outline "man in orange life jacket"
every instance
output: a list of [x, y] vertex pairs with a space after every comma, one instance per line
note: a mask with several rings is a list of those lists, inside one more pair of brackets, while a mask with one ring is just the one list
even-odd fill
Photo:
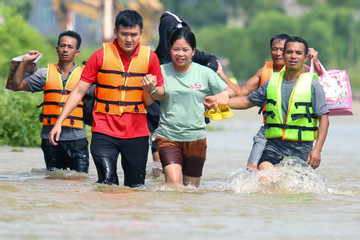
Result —
[[95, 93], [96, 100], [93, 112], [92, 135], [90, 150], [96, 166], [98, 175], [98, 183], [113, 184], [119, 185], [117, 173], [117, 159], [121, 153], [121, 162], [124, 173], [124, 186], [136, 187], [145, 183], [146, 166], [149, 146], [148, 137], [150, 133], [148, 129], [145, 105], [149, 105], [155, 100], [159, 100], [164, 93], [163, 82], [159, 61], [155, 53], [148, 46], [144, 46], [139, 43], [143, 33], [143, 20], [140, 14], [132, 10], [119, 11], [116, 17], [114, 32], [117, 38], [111, 43], [106, 43], [90, 57], [82, 74], [81, 79], [70, 96], [50, 135], [50, 142], [55, 145], [61, 133], [61, 124], [82, 98], [92, 84], [96, 84]]
[[[279, 34], [274, 36], [270, 40], [270, 50], [272, 61], [266, 61], [264, 66], [257, 70], [254, 76], [249, 79], [243, 86], [239, 86], [229, 81], [226, 77], [222, 77], [235, 92], [237, 96], [246, 96], [257, 89], [267, 80], [269, 80], [273, 72], [279, 72], [284, 67], [285, 63], [283, 57], [283, 53], [285, 41], [291, 37], [286, 34]], [[265, 134], [265, 130], [264, 126], [261, 126], [257, 134], [253, 138], [253, 145], [248, 159], [247, 168], [251, 170], [257, 170], [258, 162], [264, 149], [266, 142]], [[308, 55], [310, 59], [313, 59], [316, 71], [320, 74], [322, 74], [322, 71], [318, 62], [318, 52], [313, 49], [314, 48], [309, 48], [309, 53]], [[311, 69], [305, 63], [302, 68], [302, 72], [307, 72]]]
[[65, 31], [58, 36], [58, 45], [56, 48], [59, 58], [58, 63], [48, 64], [48, 67], [40, 69], [33, 74], [25, 78], [24, 77], [26, 66], [37, 58], [41, 53], [38, 51], [30, 50], [28, 55], [24, 57], [17, 70], [14, 76], [13, 83], [13, 91], [29, 91], [33, 92], [44, 91], [43, 113], [41, 115], [43, 126], [41, 134], [42, 142], [41, 147], [43, 151], [47, 170], [64, 169], [68, 168], [80, 172], [88, 172], [89, 164], [89, 157], [88, 142], [86, 136], [85, 127], [82, 118], [82, 103], [80, 103], [63, 123], [63, 130], [57, 146], [54, 146], [49, 143], [49, 133], [61, 112], [64, 104], [67, 98], [79, 80], [82, 72], [83, 68], [75, 64], [74, 59], [79, 54], [79, 50], [81, 43], [80, 35], [73, 31]]

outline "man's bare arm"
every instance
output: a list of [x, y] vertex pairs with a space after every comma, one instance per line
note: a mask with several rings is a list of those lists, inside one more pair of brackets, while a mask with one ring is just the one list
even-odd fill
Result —
[[229, 99], [229, 104], [228, 104], [231, 109], [247, 109], [252, 107], [255, 106], [252, 102], [250, 102], [246, 96], [238, 96]]
[[252, 77], [247, 81], [245, 83], [242, 87], [242, 91], [240, 96], [246, 96], [253, 92], [254, 91], [259, 88], [260, 85], [261, 75], [263, 71], [263, 67], [257, 71], [253, 77]]
[[26, 66], [35, 60], [41, 53], [37, 51], [33, 50], [29, 50], [29, 55], [24, 56], [22, 61], [18, 67], [17, 71], [15, 73], [13, 78], [12, 89], [14, 91], [30, 91], [30, 89], [25, 79], [24, 80], [24, 75], [26, 70]]

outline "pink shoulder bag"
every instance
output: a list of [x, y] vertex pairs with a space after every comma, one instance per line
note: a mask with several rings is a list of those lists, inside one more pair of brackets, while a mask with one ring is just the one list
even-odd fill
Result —
[[[325, 93], [327, 105], [330, 112], [329, 115], [353, 115], [352, 110], [352, 94], [351, 87], [348, 75], [345, 70], [331, 70], [327, 71], [319, 61], [320, 66], [324, 73], [319, 76], [319, 81], [323, 88]], [[314, 72], [314, 63], [311, 59], [310, 72]]]

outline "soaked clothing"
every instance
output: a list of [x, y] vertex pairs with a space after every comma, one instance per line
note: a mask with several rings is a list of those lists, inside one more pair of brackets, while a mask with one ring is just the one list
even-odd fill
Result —
[[[276, 162], [281, 161], [283, 157], [288, 156], [296, 156], [306, 161], [308, 155], [312, 149], [313, 143], [308, 141], [299, 142], [282, 140], [281, 138], [277, 138], [273, 139], [268, 139], [265, 146], [264, 151], [260, 159], [258, 164], [259, 164], [265, 161], [270, 162]], [[313, 78], [311, 87], [312, 103], [312, 107], [316, 116], [320, 116], [329, 113], [326, 102], [325, 95], [323, 89], [317, 80]], [[288, 108], [288, 104], [291, 93], [298, 79], [288, 82], [283, 80], [282, 87], [282, 106], [283, 118], [285, 119], [287, 112]], [[255, 105], [261, 107], [266, 102], [267, 96], [267, 88], [269, 81], [266, 81], [262, 86], [248, 96], [248, 100], [252, 102]]]
[[117, 162], [119, 154], [121, 154], [121, 163], [124, 173], [124, 186], [135, 187], [145, 184], [146, 169], [147, 157], [149, 148], [148, 137], [143, 137], [128, 139], [122, 139], [116, 138], [99, 133], [93, 133], [90, 149], [98, 174], [98, 183], [111, 184], [119, 185], [119, 182], [117, 172]]
[[180, 164], [183, 168], [184, 175], [195, 177], [200, 177], [206, 156], [206, 123], [203, 115], [204, 111], [203, 98], [208, 95], [214, 95], [219, 93], [226, 89], [227, 84], [219, 78], [217, 74], [210, 69], [193, 62], [190, 69], [187, 73], [179, 73], [175, 71], [173, 63], [161, 65], [165, 81], [165, 95], [160, 105], [160, 119], [157, 131], [157, 141], [159, 149], [160, 159], [163, 166], [173, 163]]
[[[62, 131], [59, 139], [58, 146], [51, 145], [49, 141], [49, 134], [53, 127], [52, 125], [43, 125], [41, 133], [42, 143], [41, 147], [43, 151], [47, 170], [63, 169], [67, 169], [67, 168], [81, 172], [88, 172], [89, 162], [89, 156], [88, 143], [86, 137], [85, 125], [82, 129], [67, 127], [62, 127]], [[46, 82], [48, 68], [41, 68], [33, 74], [25, 78], [31, 92], [38, 92], [43, 91]], [[68, 77], [70, 76], [72, 72], [77, 66], [75, 63], [73, 69], [69, 72]], [[63, 85], [66, 85], [68, 78], [63, 80]], [[59, 70], [61, 74], [60, 68]]]
[[69, 141], [59, 141], [57, 147], [51, 144], [48, 139], [42, 139], [41, 147], [43, 151], [45, 161], [47, 170], [53, 170], [60, 169], [65, 170], [67, 169], [88, 173], [89, 167], [89, 157], [88, 142], [86, 138], [77, 140]]
[[149, 141], [150, 143], [152, 153], [156, 152], [158, 151], [158, 147], [156, 141], [154, 140], [156, 135], [156, 133], [155, 132], [158, 126], [159, 120], [160, 108], [160, 104], [158, 101], [154, 101], [152, 105], [146, 106], [147, 116], [147, 121], [149, 130], [151, 134], [150, 135]]
[[182, 166], [183, 175], [191, 177], [201, 177], [203, 168], [206, 158], [206, 152], [207, 146], [206, 139], [199, 140], [190, 142], [179, 142], [167, 140], [161, 137], [157, 137], [156, 141], [159, 147], [159, 154], [161, 159], [162, 167], [164, 168], [170, 164], [178, 164]]
[[253, 138], [253, 144], [252, 149], [249, 156], [247, 165], [248, 164], [253, 163], [257, 164], [261, 156], [266, 144], [267, 138], [266, 140], [265, 133], [265, 127], [263, 126], [261, 126], [259, 130], [255, 136]]
[[[121, 163], [124, 174], [124, 186], [136, 187], [145, 183], [145, 172], [149, 147], [149, 132], [146, 113], [137, 113], [125, 112], [119, 115], [100, 112], [93, 110], [92, 139], [90, 148], [93, 159], [97, 169], [98, 177], [98, 183], [113, 184], [119, 185], [117, 173], [117, 162], [119, 154], [121, 155]], [[81, 80], [92, 84], [96, 84], [98, 80], [98, 74], [107, 58], [105, 58], [103, 48], [102, 48], [93, 53], [86, 65], [81, 77]], [[148, 74], [157, 76], [157, 86], [163, 85], [163, 79], [158, 58], [154, 52], [150, 50], [149, 63], [147, 63]], [[116, 38], [113, 43], [121, 59], [125, 72], [129, 70], [133, 57], [139, 56], [140, 43], [136, 48], [133, 54], [128, 58], [121, 50]], [[118, 81], [115, 77], [109, 81]]]
[[[265, 147], [266, 141], [267, 141], [265, 135], [265, 130], [264, 126], [261, 126], [259, 130], [255, 136], [253, 138], [253, 146], [248, 159], [248, 163], [246, 164], [257, 164]], [[266, 61], [263, 67], [263, 69], [261, 75], [260, 82], [259, 86], [263, 85], [265, 81], [270, 79], [270, 78], [273, 73], [273, 62], [271, 61]], [[262, 110], [266, 109], [266, 105]], [[263, 117], [264, 121], [265, 123], [265, 117], [264, 119]]]

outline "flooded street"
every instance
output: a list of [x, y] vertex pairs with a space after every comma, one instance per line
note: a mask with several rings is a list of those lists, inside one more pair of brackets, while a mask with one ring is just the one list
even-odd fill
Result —
[[[291, 159], [285, 164], [263, 174], [270, 175], [275, 183], [270, 186], [259, 184], [260, 173], [250, 173], [244, 170], [252, 144], [252, 138], [259, 128], [262, 121], [255, 108], [244, 111], [236, 111], [233, 118], [210, 123], [208, 134], [208, 153], [200, 188], [165, 186], [163, 176], [155, 179], [151, 170], [154, 165], [149, 157], [146, 186], [136, 189], [119, 186], [111, 186], [95, 184], [97, 179], [95, 167], [91, 158], [89, 175], [68, 171], [46, 172], [41, 148], [23, 148], [18, 153], [11, 147], [0, 147], [0, 239], [178, 239], [260, 239], [295, 240], [299, 239], [334, 240], [360, 240], [360, 169], [359, 164], [360, 104], [354, 103], [354, 116], [330, 117], [330, 126], [328, 135], [322, 154], [321, 166], [315, 170], [298, 165]], [[118, 171], [120, 182], [124, 179], [120, 165]]]

